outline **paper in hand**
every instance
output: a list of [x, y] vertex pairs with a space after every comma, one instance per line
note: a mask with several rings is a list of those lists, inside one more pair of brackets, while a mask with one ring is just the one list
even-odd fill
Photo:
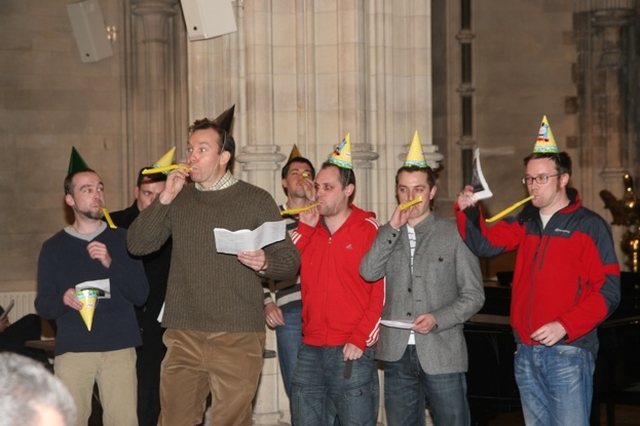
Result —
[[479, 148], [475, 150], [472, 165], [472, 180], [471, 184], [473, 187], [474, 196], [479, 200], [489, 198], [493, 195], [486, 181], [482, 171], [480, 160], [480, 150]]
[[285, 239], [286, 233], [286, 223], [283, 219], [282, 221], [266, 222], [254, 230], [245, 229], [236, 231], [231, 231], [221, 228], [214, 228], [214, 234], [217, 252], [236, 255], [241, 252], [258, 250], [268, 245]]
[[86, 289], [90, 289], [98, 291], [98, 299], [111, 299], [110, 282], [110, 278], [105, 278], [107, 279], [102, 279], [85, 281], [76, 285], [75, 288], [76, 291], [80, 291]]

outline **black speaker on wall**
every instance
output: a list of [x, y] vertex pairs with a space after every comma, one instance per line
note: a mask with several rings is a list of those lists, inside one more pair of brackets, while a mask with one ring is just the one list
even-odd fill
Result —
[[113, 55], [112, 50], [103, 16], [98, 0], [87, 0], [79, 2], [68, 4], [67, 9], [71, 23], [73, 32], [78, 48], [82, 62], [95, 62]]
[[189, 39], [193, 41], [212, 38], [238, 31], [232, 5], [232, 0], [181, 0], [182, 8]]

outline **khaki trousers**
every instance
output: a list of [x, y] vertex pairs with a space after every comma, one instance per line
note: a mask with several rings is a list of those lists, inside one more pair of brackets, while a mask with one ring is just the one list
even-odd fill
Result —
[[160, 400], [162, 406], [158, 426], [190, 426], [198, 424], [202, 421], [207, 394], [212, 393], [211, 425], [219, 426], [234, 425], [252, 425], [252, 401], [256, 392], [263, 364], [263, 354], [265, 342], [265, 332], [245, 333], [205, 332], [177, 329], [167, 329], [163, 337], [167, 351], [161, 367]]
[[137, 411], [137, 394], [136, 353], [134, 347], [126, 349], [103, 352], [69, 352], [55, 357], [54, 362], [55, 375], [66, 385], [76, 405], [77, 411], [77, 426], [86, 426], [91, 414], [94, 383], [98, 385], [100, 401], [103, 409], [103, 426], [138, 426]]

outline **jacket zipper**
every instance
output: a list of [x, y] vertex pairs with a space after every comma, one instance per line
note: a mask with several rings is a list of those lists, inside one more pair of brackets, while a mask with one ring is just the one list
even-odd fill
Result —
[[577, 305], [581, 296], [583, 286], [582, 282], [581, 277], [578, 277], [578, 287], [575, 299], [574, 301], [574, 305]]

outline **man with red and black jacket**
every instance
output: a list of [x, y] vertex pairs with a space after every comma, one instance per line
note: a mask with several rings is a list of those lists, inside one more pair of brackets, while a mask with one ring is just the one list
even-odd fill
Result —
[[593, 373], [598, 349], [597, 326], [617, 309], [620, 298], [620, 269], [616, 256], [610, 227], [602, 217], [583, 206], [576, 190], [568, 187], [571, 174], [571, 159], [566, 152], [539, 152], [535, 151], [523, 160], [527, 172], [522, 180], [532, 198], [517, 216], [507, 218], [488, 228], [473, 195], [473, 186], [466, 186], [458, 198], [455, 208], [459, 232], [471, 251], [480, 257], [490, 257], [504, 252], [517, 250], [513, 281], [510, 319], [517, 345], [514, 364], [526, 425], [588, 425], [593, 391]]
[[303, 344], [300, 349], [292, 381], [292, 420], [295, 425], [324, 424], [330, 419], [337, 419], [342, 424], [376, 425], [379, 395], [377, 367], [372, 346], [377, 342], [380, 317], [384, 299], [384, 281], [379, 280], [372, 284], [364, 280], [359, 273], [360, 262], [377, 235], [378, 224], [373, 213], [362, 210], [349, 202], [355, 190], [355, 176], [352, 169], [325, 162], [315, 180], [318, 206], [300, 214], [298, 227], [291, 237], [301, 253], [301, 261]]

